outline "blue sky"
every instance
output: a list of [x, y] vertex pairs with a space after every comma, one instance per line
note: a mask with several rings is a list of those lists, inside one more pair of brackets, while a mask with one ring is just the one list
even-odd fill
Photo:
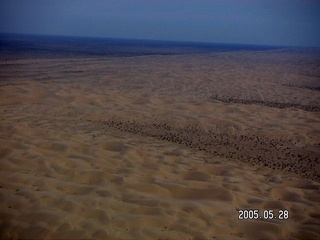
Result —
[[63, 0], [0, 0], [0, 32], [84, 36], [126, 38], [168, 40], [255, 44], [298, 46], [315, 46], [320, 47], [320, 0], [177, 0]]

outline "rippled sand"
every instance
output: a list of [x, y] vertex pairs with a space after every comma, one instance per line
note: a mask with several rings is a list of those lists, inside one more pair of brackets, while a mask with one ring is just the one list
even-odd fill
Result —
[[[319, 56], [309, 52], [246, 52], [193, 55], [130, 57], [125, 58], [27, 59], [2, 61], [0, 69], [0, 233], [1, 238], [45, 238], [152, 239], [285, 239], [320, 239], [320, 129]], [[285, 220], [238, 220], [239, 209], [257, 209], [262, 217], [264, 210], [272, 209], [277, 217], [279, 210], [288, 210], [290, 216]]]

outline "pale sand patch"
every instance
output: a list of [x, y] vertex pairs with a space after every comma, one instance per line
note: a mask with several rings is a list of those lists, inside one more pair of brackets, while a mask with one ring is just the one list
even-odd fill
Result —
[[[320, 133], [317, 127], [320, 122], [319, 112], [311, 112], [293, 108], [279, 109], [265, 106], [220, 102], [209, 97], [215, 95], [225, 98], [280, 102], [319, 106], [319, 92], [308, 89], [282, 86], [286, 84], [317, 85], [317, 80], [311, 73], [320, 71], [311, 55], [287, 53], [263, 53], [221, 53], [206, 55], [182, 56], [162, 56], [110, 59], [16, 60], [9, 64], [21, 64], [18, 70], [10, 65], [1, 69], [0, 98], [1, 123], [0, 128], [0, 230], [2, 238], [31, 238], [168, 239], [233, 239], [248, 238], [283, 239], [320, 238], [319, 224], [320, 214], [319, 153]], [[289, 220], [238, 220], [239, 209], [259, 209], [261, 216], [264, 210], [273, 208], [275, 215], [280, 210], [289, 210]]]

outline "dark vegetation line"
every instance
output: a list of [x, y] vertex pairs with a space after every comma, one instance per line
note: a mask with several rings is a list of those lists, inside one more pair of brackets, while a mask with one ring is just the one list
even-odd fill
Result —
[[271, 139], [265, 136], [261, 136], [238, 134], [237, 135], [220, 132], [216, 130], [205, 130], [198, 125], [194, 125], [176, 126], [171, 124], [148, 122], [138, 122], [134, 120], [125, 120], [117, 118], [113, 118], [101, 124], [123, 131], [148, 137], [153, 137], [157, 139], [184, 145], [191, 148], [206, 152], [214, 156], [219, 156], [229, 160], [236, 159], [250, 164], [253, 166], [265, 166], [277, 170], [281, 170], [295, 173], [303, 177], [319, 181], [320, 177], [316, 169], [316, 165], [320, 164], [320, 160], [317, 154], [306, 147], [295, 147], [296, 142], [291, 140], [275, 139]]
[[231, 98], [224, 98], [214, 95], [209, 98], [226, 103], [237, 103], [247, 105], [257, 105], [280, 109], [289, 108], [296, 108], [312, 112], [318, 112], [320, 111], [320, 107], [319, 106], [311, 105], [305, 105], [294, 103], [285, 103], [268, 101], [256, 100], [243, 99]]
[[311, 77], [313, 77], [320, 78], [320, 75], [318, 74], [306, 74], [306, 76]]
[[297, 88], [306, 89], [318, 91], [320, 91], [320, 87], [306, 86], [302, 86], [291, 84], [282, 84], [282, 86], [293, 87]]

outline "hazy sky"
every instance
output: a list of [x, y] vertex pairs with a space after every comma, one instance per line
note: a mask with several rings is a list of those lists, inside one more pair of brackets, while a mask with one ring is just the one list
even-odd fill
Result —
[[0, 0], [0, 32], [25, 33], [63, 35], [107, 37], [168, 40], [200, 41], [207, 42], [235, 43], [308, 46], [320, 46], [320, 0], [178, 0]]

